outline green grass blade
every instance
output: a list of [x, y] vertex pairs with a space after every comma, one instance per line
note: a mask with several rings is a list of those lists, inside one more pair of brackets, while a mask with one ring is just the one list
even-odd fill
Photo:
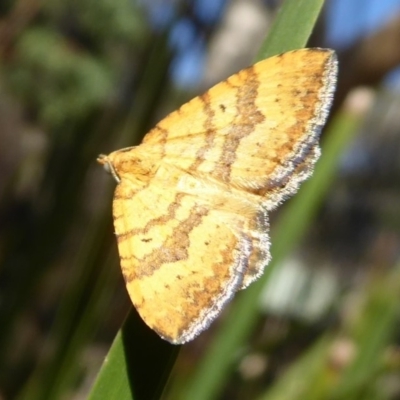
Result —
[[179, 351], [180, 347], [172, 345], [160, 338], [144, 324], [136, 312], [132, 310], [128, 316], [121, 331], [117, 335], [100, 372], [88, 399], [92, 400], [115, 399], [121, 400], [142, 399], [158, 399], [161, 395]]
[[[231, 319], [236, 319], [237, 313], [241, 316], [247, 314], [250, 300], [250, 308], [254, 308], [254, 295], [248, 295], [242, 294], [240, 301], [236, 303], [235, 309], [221, 331], [204, 361], [199, 372], [190, 383], [187, 391], [183, 398], [188, 399], [210, 399], [219, 389], [233, 360], [235, 351], [244, 340], [250, 330], [251, 324], [241, 324], [242, 328], [232, 330], [228, 340], [224, 337], [226, 329], [231, 330]], [[297, 48], [304, 47], [312, 31], [314, 24], [323, 4], [323, 0], [287, 0], [283, 5], [268, 39], [260, 53], [262, 57]], [[142, 363], [146, 360], [135, 357], [130, 360], [127, 350], [122, 342], [124, 335], [118, 335], [109, 353], [108, 358], [101, 371], [92, 393], [90, 399], [116, 398], [127, 399], [133, 398], [134, 390], [131, 391], [132, 379], [136, 379], [135, 375], [130, 375], [128, 362], [137, 364], [137, 369], [142, 369]], [[157, 365], [164, 360], [170, 360], [175, 352], [168, 347], [170, 354], [167, 349], [164, 353], [165, 359], [161, 354], [153, 361]], [[131, 337], [131, 345], [138, 346], [143, 349], [143, 345], [136, 332]], [[253, 286], [251, 293], [260, 291], [264, 282], [260, 282]], [[252, 310], [250, 320], [246, 318], [242, 321], [255, 320], [256, 312]], [[118, 397], [116, 392], [111, 393], [106, 390], [118, 390]], [[154, 370], [149, 372], [154, 378]], [[220, 350], [214, 354], [215, 349]], [[123, 331], [127, 328], [125, 324]], [[168, 362], [165, 365], [167, 369]]]
[[257, 57], [257, 61], [264, 59], [283, 52], [305, 47], [324, 3], [324, 0], [286, 0], [283, 4], [276, 17], [270, 31], [259, 52]]

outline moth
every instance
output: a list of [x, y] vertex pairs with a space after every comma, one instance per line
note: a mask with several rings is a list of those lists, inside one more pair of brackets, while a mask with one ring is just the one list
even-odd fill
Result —
[[331, 105], [337, 74], [337, 61], [334, 52], [328, 49], [312, 48], [292, 51], [269, 58], [237, 73], [190, 101], [158, 123], [144, 138], [142, 144], [99, 156], [98, 161], [111, 172], [117, 183], [113, 203], [114, 224], [122, 271], [131, 300], [145, 323], [164, 339], [175, 344], [187, 343], [205, 330], [237, 292], [261, 276], [270, 259], [268, 214], [283, 201], [295, 193], [303, 181], [311, 175], [315, 163], [320, 155], [319, 136]]

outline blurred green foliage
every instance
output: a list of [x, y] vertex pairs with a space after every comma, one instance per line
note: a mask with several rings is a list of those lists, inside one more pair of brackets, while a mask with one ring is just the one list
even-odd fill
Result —
[[47, 126], [58, 126], [73, 120], [80, 120], [93, 110], [103, 105], [112, 94], [112, 90], [115, 84], [115, 78], [112, 73], [112, 69], [101, 59], [75, 48], [63, 37], [53, 30], [40, 27], [27, 30], [20, 37], [15, 49], [15, 58], [9, 68], [9, 76], [13, 91], [27, 102], [36, 108], [39, 121]]
[[[176, 19], [193, 17], [190, 1], [177, 2], [177, 14], [162, 30], [151, 28], [146, 13], [132, 0], [49, 0], [10, 0], [0, 5], [0, 242], [0, 397], [7, 399], [71, 399], [91, 393], [91, 398], [159, 398], [180, 349], [162, 341], [144, 325], [134, 311], [130, 313], [120, 333], [115, 337], [131, 306], [119, 270], [111, 217], [112, 192], [115, 185], [95, 162], [96, 155], [139, 142], [147, 130], [168, 110], [172, 110], [192, 95], [175, 90], [167, 75], [174, 56], [167, 42]], [[362, 193], [364, 180], [337, 174], [337, 163], [354, 136], [363, 130], [362, 115], [347, 111], [338, 112], [325, 134], [323, 153], [314, 177], [271, 223], [274, 261], [264, 279], [272, 279], [272, 270], [279, 270], [302, 239], [302, 253], [295, 258], [318, 269], [329, 268], [341, 283], [330, 306], [316, 319], [297, 318], [283, 307], [277, 314], [257, 301], [265, 287], [262, 279], [240, 295], [222, 317], [197, 340], [181, 349], [163, 398], [286, 399], [379, 400], [400, 398], [398, 337], [400, 275], [398, 265], [399, 219], [398, 204], [398, 181], [390, 175], [385, 186], [372, 194], [375, 216], [360, 213], [370, 200], [371, 185]], [[288, 0], [289, 15], [279, 15], [275, 29], [262, 48], [262, 55], [304, 45], [323, 1]], [[359, 202], [349, 217], [339, 213], [340, 205], [355, 197]], [[324, 211], [334, 204], [334, 226], [326, 224]], [[95, 385], [95, 378], [114, 338], [112, 349]], [[214, 26], [203, 31], [205, 37], [212, 38]], [[342, 227], [346, 235], [332, 233], [335, 226]], [[382, 106], [373, 121], [378, 127]], [[339, 256], [335, 255], [335, 240], [339, 242]], [[357, 231], [365, 234], [356, 241]], [[306, 309], [300, 300], [296, 306]]]

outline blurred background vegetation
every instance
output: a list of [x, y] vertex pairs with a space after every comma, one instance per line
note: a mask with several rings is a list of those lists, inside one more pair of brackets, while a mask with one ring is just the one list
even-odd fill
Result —
[[[0, 13], [0, 399], [86, 399], [112, 341], [131, 307], [121, 276], [111, 218], [112, 193], [116, 183], [95, 163], [96, 155], [139, 143], [144, 134], [161, 118], [198, 93], [253, 62], [281, 2], [270, 0], [96, 0], [1, 0]], [[322, 137], [327, 149], [316, 169], [315, 191], [321, 190], [321, 198], [307, 216], [308, 227], [293, 251], [284, 254], [272, 271], [257, 303], [258, 319], [248, 341], [231, 355], [232, 367], [209, 398], [234, 399], [400, 399], [400, 206], [400, 72], [400, 0], [327, 0], [308, 46], [332, 47], [337, 51], [340, 64], [338, 88], [328, 127]], [[196, 398], [189, 394], [203, 357], [216, 354], [210, 344], [226, 314], [195, 341], [182, 347], [164, 395], [165, 399]], [[334, 174], [323, 175], [324, 159], [329, 160], [331, 136], [349, 133], [345, 147], [340, 149]], [[293, 200], [272, 215], [272, 236], [284, 212], [293, 204]], [[290, 229], [275, 236], [290, 236]]]

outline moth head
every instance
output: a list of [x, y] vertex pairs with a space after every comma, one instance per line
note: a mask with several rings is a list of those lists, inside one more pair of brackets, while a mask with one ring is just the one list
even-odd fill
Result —
[[115, 151], [107, 155], [100, 154], [96, 161], [103, 165], [107, 172], [111, 173], [115, 180], [119, 183], [125, 179], [138, 182], [146, 182], [154, 176], [157, 171], [159, 164], [137, 147], [130, 147], [121, 150]]
[[120, 182], [120, 179], [117, 173], [109, 156], [102, 154], [100, 154], [97, 159], [97, 162], [99, 162], [107, 172], [111, 174], [118, 183]]

